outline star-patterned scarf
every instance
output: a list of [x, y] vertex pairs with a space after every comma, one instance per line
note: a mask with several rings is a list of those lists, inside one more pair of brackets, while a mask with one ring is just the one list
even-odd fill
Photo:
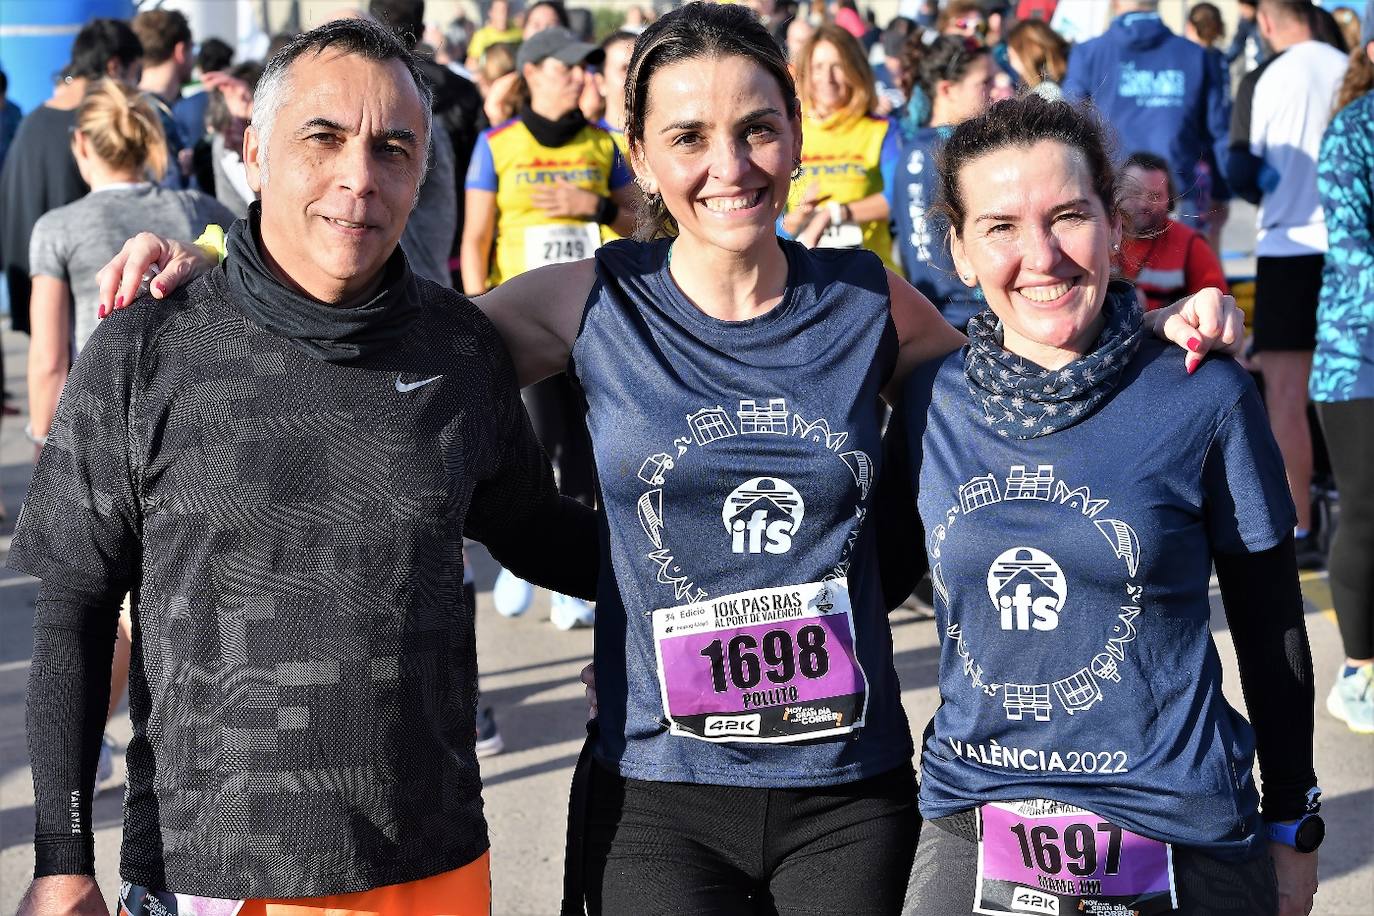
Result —
[[1069, 427], [1089, 415], [1116, 386], [1121, 372], [1134, 355], [1143, 334], [1142, 313], [1131, 285], [1117, 280], [1109, 285], [1103, 311], [1106, 322], [1093, 350], [1058, 370], [1048, 370], [1003, 349], [1001, 324], [991, 310], [985, 310], [970, 320], [967, 331], [970, 340], [965, 361], [965, 374], [969, 392], [981, 403], [985, 421], [1002, 436], [1024, 440], [1038, 437]]

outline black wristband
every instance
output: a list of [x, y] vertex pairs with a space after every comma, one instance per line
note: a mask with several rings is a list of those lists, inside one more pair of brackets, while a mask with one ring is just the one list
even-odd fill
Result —
[[619, 215], [620, 209], [617, 203], [611, 197], [599, 197], [594, 219], [598, 224], [607, 225], [611, 225]]

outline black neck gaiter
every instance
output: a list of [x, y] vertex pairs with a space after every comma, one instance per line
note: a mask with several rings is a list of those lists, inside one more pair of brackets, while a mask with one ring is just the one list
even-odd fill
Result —
[[557, 120], [550, 120], [536, 113], [527, 105], [521, 111], [519, 117], [534, 137], [542, 146], [554, 148], [566, 145], [588, 124], [580, 109], [575, 108]]
[[230, 296], [246, 317], [267, 331], [291, 342], [313, 359], [346, 365], [391, 348], [402, 338], [419, 312], [419, 293], [417, 283], [399, 246], [383, 267], [382, 286], [370, 300], [351, 307], [327, 305], [286, 287], [273, 273], [261, 254], [260, 228], [261, 204], [253, 201], [247, 218], [236, 221], [227, 233], [224, 270]]

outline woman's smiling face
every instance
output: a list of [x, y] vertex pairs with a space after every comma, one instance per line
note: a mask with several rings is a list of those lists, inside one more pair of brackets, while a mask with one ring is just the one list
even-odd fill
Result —
[[1005, 348], [1049, 368], [1058, 368], [1091, 349], [1102, 326], [1102, 310], [1110, 278], [1112, 245], [1119, 239], [1120, 228], [1095, 190], [1089, 164], [1081, 152], [1054, 140], [1043, 140], [1030, 147], [1007, 146], [966, 162], [957, 178], [966, 216], [951, 244], [956, 265], [966, 285], [980, 285], [988, 303], [1003, 325]]
[[653, 74], [648, 87], [643, 141], [636, 150], [635, 171], [659, 195], [683, 234], [731, 251], [742, 252], [761, 242], [775, 243], [775, 222], [786, 203], [793, 169], [800, 156], [801, 128], [775, 77], [761, 65], [740, 55], [693, 58], [664, 67]]

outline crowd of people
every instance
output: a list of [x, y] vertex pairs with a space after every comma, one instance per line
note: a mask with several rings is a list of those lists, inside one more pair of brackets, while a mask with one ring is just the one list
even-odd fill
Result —
[[[105, 725], [128, 685], [130, 718], [120, 912], [487, 914], [492, 908], [478, 757], [503, 743], [477, 692], [470, 537], [500, 562], [494, 607], [517, 617], [545, 587], [555, 627], [595, 627], [588, 739], [572, 783], [564, 914], [1092, 912], [1295, 915], [1311, 911], [1323, 828], [1312, 744], [1316, 691], [1352, 731], [1374, 730], [1374, 7], [1330, 13], [1306, 0], [1243, 0], [1232, 41], [1216, 5], [1197, 3], [1176, 35], [1150, 0], [1117, 0], [1101, 34], [1087, 39], [1051, 0], [920, 0], [883, 28], [855, 0], [757, 0], [634, 7], [604, 36], [583, 8], [489, 0], [478, 22], [426, 23], [424, 0], [370, 0], [365, 9], [274, 41], [264, 61], [248, 61], [165, 9], [86, 23], [48, 101], [22, 119], [0, 105], [0, 250], [14, 326], [30, 335], [25, 425], [37, 462], [9, 563], [40, 578], [27, 718], [36, 797], [36, 875], [20, 913], [107, 912], [94, 882], [91, 796], [112, 771]], [[903, 713], [887, 612], [928, 593], [940, 639], [940, 708], [917, 743]], [[1313, 674], [1297, 570], [1327, 567], [1347, 661], [1333, 679]], [[1250, 721], [1227, 704], [1209, 624], [1213, 574], [1234, 639]], [[1254, 276], [1228, 276], [1222, 240], [1234, 196], [1258, 206]], [[1254, 289], [1244, 314], [1226, 293]]]

